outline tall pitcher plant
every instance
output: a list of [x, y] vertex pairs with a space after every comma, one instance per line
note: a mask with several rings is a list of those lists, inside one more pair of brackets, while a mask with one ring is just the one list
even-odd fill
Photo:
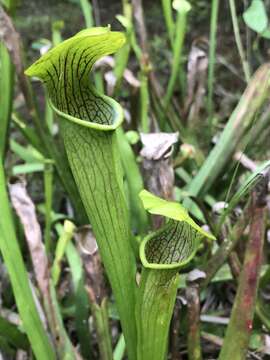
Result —
[[119, 104], [111, 98], [98, 93], [90, 83], [90, 72], [95, 61], [118, 50], [125, 42], [124, 36], [118, 32], [113, 32], [108, 28], [92, 28], [80, 32], [51, 50], [27, 69], [26, 75], [38, 77], [45, 84], [51, 106], [58, 116], [60, 127], [71, 169], [97, 240], [102, 258], [114, 295], [127, 347], [129, 360], [164, 360], [166, 354], [168, 333], [179, 280], [178, 270], [190, 261], [194, 256], [202, 237], [213, 237], [196, 225], [181, 205], [165, 201], [145, 191], [140, 194], [144, 207], [151, 213], [161, 215], [168, 219], [167, 223], [159, 230], [147, 236], [140, 245], [140, 257], [142, 264], [141, 280], [138, 289], [135, 281], [136, 271], [136, 261], [133, 251], [128, 210], [124, 193], [122, 172], [116, 138], [116, 131], [123, 121], [123, 111]]
[[51, 50], [27, 69], [26, 74], [30, 76], [34, 76], [42, 80], [46, 87], [52, 108], [59, 117], [60, 129], [71, 168], [84, 205], [97, 240], [101, 255], [115, 298], [128, 351], [128, 355], [131, 360], [136, 358], [136, 328], [134, 311], [136, 286], [135, 282], [136, 268], [135, 258], [132, 250], [128, 211], [124, 194], [122, 170], [116, 140], [116, 130], [121, 124], [123, 120], [123, 111], [119, 104], [111, 98], [98, 93], [90, 83], [90, 72], [94, 63], [101, 57], [114, 53], [124, 44], [125, 39], [122, 33], [112, 31], [108, 28], [91, 28], [80, 32]]

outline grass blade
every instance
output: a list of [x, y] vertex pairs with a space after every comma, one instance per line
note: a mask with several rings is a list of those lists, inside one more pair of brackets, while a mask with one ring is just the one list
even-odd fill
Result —
[[208, 96], [207, 100], [208, 114], [211, 117], [213, 114], [213, 101], [214, 79], [214, 70], [216, 59], [215, 53], [216, 51], [216, 37], [218, 20], [219, 0], [212, 0], [211, 11], [211, 20], [210, 33], [209, 54], [209, 58], [208, 79]]
[[0, 69], [1, 73], [0, 82], [0, 110], [1, 108], [0, 117], [0, 155], [3, 157], [6, 145], [8, 128], [11, 115], [13, 99], [13, 91], [14, 73], [14, 69], [12, 64], [10, 58], [9, 54], [5, 46], [0, 41]]
[[8, 270], [16, 301], [23, 324], [35, 355], [39, 360], [55, 359], [55, 354], [50, 343], [47, 335], [44, 329], [38, 314], [29, 285], [28, 278], [16, 236], [12, 219], [12, 215], [5, 186], [5, 179], [1, 156], [0, 158], [0, 200], [1, 206], [0, 229], [0, 248], [6, 265]]
[[212, 150], [197, 174], [190, 184], [188, 188], [189, 193], [194, 196], [205, 194], [223, 170], [227, 162], [231, 157], [237, 146], [248, 129], [249, 129], [256, 114], [261, 108], [267, 98], [268, 98], [270, 89], [270, 64], [263, 64], [256, 72], [248, 85], [237, 106], [231, 115], [227, 124], [220, 137], [218, 142]]
[[91, 348], [91, 338], [89, 330], [88, 320], [89, 316], [89, 303], [87, 294], [85, 288], [85, 279], [82, 262], [77, 250], [72, 242], [68, 242], [66, 249], [66, 255], [69, 265], [71, 273], [74, 293], [75, 299], [75, 324], [77, 331], [81, 352], [85, 359], [89, 360], [92, 359]]

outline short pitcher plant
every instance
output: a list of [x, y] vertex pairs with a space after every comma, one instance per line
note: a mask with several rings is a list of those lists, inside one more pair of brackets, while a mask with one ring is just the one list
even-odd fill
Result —
[[181, 205], [175, 202], [170, 202], [162, 199], [144, 190], [139, 194], [146, 210], [153, 214], [165, 217], [165, 223], [162, 228], [145, 237], [140, 246], [140, 258], [143, 266], [136, 307], [136, 319], [138, 336], [137, 357], [138, 360], [146, 360], [151, 359], [164, 360], [166, 355], [167, 343], [170, 323], [176, 298], [177, 290], [179, 283], [179, 270], [191, 261], [199, 247], [201, 239], [204, 237], [215, 239], [212, 235], [205, 231], [196, 224]]
[[38, 78], [45, 84], [51, 106], [59, 118], [60, 132], [63, 139], [70, 166], [82, 200], [97, 240], [102, 260], [114, 295], [127, 348], [127, 352], [129, 360], [164, 360], [166, 355], [168, 332], [179, 281], [179, 269], [191, 261], [197, 250], [202, 237], [214, 238], [195, 223], [180, 204], [165, 201], [145, 191], [140, 194], [145, 208], [151, 213], [165, 216], [166, 222], [163, 227], [147, 236], [140, 244], [140, 257], [142, 268], [139, 285], [136, 284], [136, 260], [135, 256], [128, 209], [124, 191], [122, 171], [116, 137], [116, 132], [123, 119], [123, 111], [120, 105], [113, 99], [97, 92], [90, 82], [90, 73], [94, 63], [101, 57], [114, 53], [124, 44], [125, 39], [122, 33], [110, 31], [110, 28], [91, 28], [81, 32], [52, 49], [27, 69], [26, 74]]

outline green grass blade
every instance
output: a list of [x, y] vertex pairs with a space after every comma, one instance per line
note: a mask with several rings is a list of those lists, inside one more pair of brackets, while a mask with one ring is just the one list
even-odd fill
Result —
[[12, 215], [5, 186], [5, 180], [4, 171], [1, 157], [0, 160], [0, 200], [1, 206], [0, 229], [0, 248], [6, 265], [8, 270], [16, 301], [21, 318], [36, 358], [42, 360], [55, 359], [55, 354], [49, 341], [48, 336], [45, 331], [42, 324], [37, 311], [29, 284], [28, 278], [16, 236], [12, 219]]
[[2, 317], [0, 317], [0, 336], [6, 338], [8, 342], [17, 348], [22, 349], [26, 351], [29, 350], [30, 345], [26, 335], [21, 331], [19, 329], [17, 326], [9, 322], [9, 321]]
[[122, 360], [124, 356], [125, 350], [125, 342], [123, 334], [121, 334], [115, 347], [113, 354], [113, 360]]
[[21, 119], [17, 113], [13, 112], [11, 117], [13, 122], [16, 127], [22, 134], [27, 141], [38, 151], [43, 155], [45, 156], [44, 148], [40, 139], [34, 129], [27, 125], [26, 122]]
[[91, 0], [80, 0], [80, 3], [82, 11], [84, 16], [86, 27], [90, 28], [94, 26], [93, 11], [90, 1]]
[[10, 59], [10, 56], [5, 46], [0, 41], [0, 110], [1, 108], [0, 115], [0, 154], [3, 158], [7, 140], [7, 133], [11, 115], [13, 99], [13, 91], [14, 73], [14, 69]]
[[237, 106], [231, 115], [230, 118], [217, 143], [207, 158], [197, 174], [190, 183], [188, 190], [191, 195], [196, 196], [205, 194], [224, 169], [226, 164], [232, 155], [243, 136], [249, 129], [256, 114], [262, 107], [269, 95], [270, 87], [270, 64], [265, 64], [260, 67], [254, 75], [241, 98]]
[[45, 205], [45, 223], [44, 238], [47, 255], [50, 254], [52, 246], [51, 235], [51, 225], [52, 221], [51, 216], [53, 197], [53, 173], [54, 169], [52, 161], [50, 159], [46, 159], [45, 161], [44, 168], [44, 183]]
[[237, 47], [241, 61], [245, 78], [247, 84], [250, 80], [250, 71], [249, 64], [247, 60], [246, 56], [242, 42], [237, 16], [237, 14], [235, 0], [229, 0], [229, 3], [232, 21], [235, 39]]
[[208, 115], [211, 117], [213, 114], [213, 103], [214, 81], [214, 71], [216, 59], [216, 38], [218, 21], [219, 1], [220, 0], [212, 0], [211, 11], [211, 17], [210, 34], [209, 53], [209, 57], [208, 80], [208, 94], [207, 101]]
[[175, 0], [173, 4], [174, 7], [177, 11], [177, 19], [175, 27], [175, 37], [173, 47], [173, 59], [171, 73], [164, 100], [165, 109], [167, 109], [171, 99], [177, 79], [177, 77], [181, 63], [181, 61], [183, 46], [186, 30], [186, 25], [187, 15], [191, 8], [188, 2], [184, 0], [183, 2]]
[[218, 229], [220, 229], [225, 219], [241, 200], [244, 196], [254, 188], [262, 178], [263, 176], [262, 172], [267, 168], [270, 166], [270, 160], [258, 167], [258, 169], [248, 177], [240, 187], [237, 192], [233, 195], [228, 204], [228, 205], [223, 212], [220, 220], [218, 225]]
[[89, 360], [92, 359], [91, 348], [91, 338], [89, 330], [88, 320], [89, 316], [89, 303], [88, 296], [85, 289], [85, 280], [82, 262], [77, 250], [73, 244], [69, 242], [66, 248], [66, 255], [69, 265], [71, 273], [74, 292], [75, 300], [75, 324], [77, 332], [80, 345], [81, 352], [85, 359]]
[[52, 277], [54, 286], [56, 286], [59, 280], [61, 271], [61, 262], [63, 257], [65, 253], [66, 248], [74, 235], [75, 225], [71, 222], [67, 220], [64, 223], [63, 231], [60, 236], [57, 243], [54, 260], [52, 268]]
[[173, 18], [171, 0], [161, 0], [162, 4], [163, 13], [165, 20], [166, 25], [169, 39], [171, 44], [171, 47], [173, 47], [173, 43], [175, 26]]

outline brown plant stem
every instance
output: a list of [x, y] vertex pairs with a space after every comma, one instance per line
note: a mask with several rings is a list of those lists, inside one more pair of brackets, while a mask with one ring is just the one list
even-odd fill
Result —
[[196, 282], [192, 282], [187, 285], [186, 293], [188, 313], [188, 356], [189, 360], [201, 360], [202, 358], [200, 338], [200, 305], [199, 290], [199, 286]]
[[249, 239], [246, 247], [244, 263], [242, 269], [239, 279], [239, 284], [224, 342], [219, 358], [221, 360], [235, 359], [236, 360], [245, 360], [248, 349], [248, 346], [251, 333], [255, 308], [258, 285], [262, 260], [265, 229], [265, 220], [266, 210], [265, 203], [266, 185], [253, 194], [251, 211], [250, 230]]
[[218, 249], [202, 270], [205, 271], [206, 275], [205, 279], [201, 282], [201, 288], [206, 288], [222, 265], [226, 262], [229, 257], [239, 241], [248, 223], [249, 217], [249, 210], [248, 205], [241, 216], [228, 235], [221, 244]]
[[171, 326], [171, 359], [174, 360], [181, 360], [182, 358], [180, 351], [180, 346], [179, 342], [180, 334], [180, 318], [181, 304], [179, 300], [176, 300]]
[[[151, 133], [147, 134], [141, 133], [141, 140], [143, 147], [140, 153], [142, 160], [142, 169], [144, 177], [144, 182], [147, 189], [151, 192], [165, 199], [174, 199], [174, 173], [172, 165], [172, 155], [174, 146], [178, 139], [178, 133]], [[152, 218], [153, 229], [159, 229], [163, 223], [164, 219], [162, 216], [154, 215]]]

